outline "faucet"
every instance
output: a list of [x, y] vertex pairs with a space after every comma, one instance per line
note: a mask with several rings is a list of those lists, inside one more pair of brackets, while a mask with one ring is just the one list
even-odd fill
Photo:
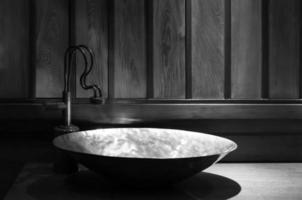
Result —
[[[71, 99], [72, 101], [71, 94], [71, 72], [74, 58], [77, 52], [83, 57], [84, 63], [84, 69], [80, 77], [80, 84], [83, 89], [87, 90], [92, 89], [93, 91], [93, 97], [90, 98], [92, 103], [104, 103], [104, 99], [102, 95], [102, 91], [100, 87], [95, 84], [88, 85], [86, 80], [94, 65], [94, 54], [91, 49], [84, 45], [79, 45], [75, 46], [71, 46], [65, 51], [64, 60], [64, 81], [63, 100], [64, 104], [63, 108], [64, 110], [64, 124], [54, 127], [55, 135], [56, 136], [73, 132], [80, 130], [78, 126], [73, 125], [71, 122]], [[56, 155], [55, 160], [53, 164], [53, 168], [54, 172], [59, 173], [72, 173], [77, 171], [78, 167], [77, 162], [67, 155], [61, 152], [57, 152]]]
[[75, 56], [77, 52], [83, 57], [84, 63], [84, 69], [80, 77], [80, 84], [83, 89], [88, 90], [93, 90], [93, 95], [90, 99], [92, 103], [99, 103], [104, 104], [104, 99], [102, 95], [102, 90], [98, 85], [94, 84], [88, 85], [87, 82], [87, 77], [92, 70], [94, 63], [94, 59], [95, 57], [93, 51], [85, 45], [77, 45], [75, 46], [71, 46], [65, 51], [64, 60], [64, 88], [63, 92], [64, 112], [64, 124], [59, 126], [55, 127], [55, 131], [59, 134], [74, 132], [79, 130], [79, 128], [71, 123], [71, 75], [72, 67]]

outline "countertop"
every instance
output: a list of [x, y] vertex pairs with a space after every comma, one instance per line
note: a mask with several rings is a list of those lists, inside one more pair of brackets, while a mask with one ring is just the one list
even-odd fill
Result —
[[217, 164], [200, 173], [194, 177], [172, 187], [160, 189], [133, 189], [121, 188], [110, 186], [93, 173], [88, 171], [84, 168], [79, 172], [71, 176], [53, 174], [50, 164], [43, 164], [31, 163], [25, 165], [7, 194], [5, 200], [35, 200], [62, 199], [66, 200], [70, 199], [74, 200], [81, 199], [93, 200], [98, 199], [102, 200], [121, 199], [133, 200], [140, 199], [169, 199], [178, 200], [223, 199], [242, 199], [247, 200], [252, 199], [262, 200], [260, 199], [271, 200], [286, 199], [295, 200], [302, 199], [302, 163], [229, 163]]

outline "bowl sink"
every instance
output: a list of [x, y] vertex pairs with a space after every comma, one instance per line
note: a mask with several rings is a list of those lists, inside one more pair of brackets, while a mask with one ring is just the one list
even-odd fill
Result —
[[228, 139], [212, 135], [201, 133], [188, 131], [169, 129], [145, 128], [111, 128], [107, 129], [100, 129], [85, 131], [75, 132], [59, 136], [54, 139], [53, 144], [59, 149], [67, 153], [77, 161], [88, 168], [98, 173], [112, 183], [142, 186], [154, 186], [170, 184], [180, 181], [192, 176], [205, 169], [217, 162], [230, 152], [236, 149], [237, 145], [232, 141]]

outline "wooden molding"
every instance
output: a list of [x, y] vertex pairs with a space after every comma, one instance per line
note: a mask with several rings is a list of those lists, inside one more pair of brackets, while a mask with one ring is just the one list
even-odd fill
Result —
[[[104, 104], [92, 104], [86, 99], [76, 99], [73, 104], [72, 114], [74, 119], [80, 121], [86, 121], [92, 123], [106, 123], [123, 124], [147, 122], [154, 122], [166, 120], [188, 120], [211, 119], [302, 119], [302, 105], [299, 100], [257, 101], [206, 101], [158, 100], [131, 100], [127, 99], [111, 100]], [[14, 120], [17, 119], [37, 119], [41, 120], [56, 119], [61, 119], [61, 111], [64, 106], [59, 99], [37, 99], [23, 101], [19, 100], [15, 101], [4, 101], [0, 102], [0, 119]]]

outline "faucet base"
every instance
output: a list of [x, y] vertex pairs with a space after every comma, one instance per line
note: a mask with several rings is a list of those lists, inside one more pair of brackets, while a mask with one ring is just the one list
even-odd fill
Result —
[[55, 136], [59, 136], [60, 135], [69, 133], [78, 131], [80, 130], [79, 127], [71, 124], [72, 125], [66, 126], [68, 125], [61, 125], [57, 126], [54, 128], [55, 134]]
[[[65, 153], [61, 151], [57, 150], [56, 151], [55, 160], [53, 164], [53, 170], [55, 173], [62, 174], [69, 174], [74, 173], [78, 171], [78, 164], [75, 160]], [[55, 137], [80, 130], [78, 126], [72, 125], [67, 126], [65, 125], [59, 125], [61, 126], [56, 126], [54, 129], [54, 135]]]

